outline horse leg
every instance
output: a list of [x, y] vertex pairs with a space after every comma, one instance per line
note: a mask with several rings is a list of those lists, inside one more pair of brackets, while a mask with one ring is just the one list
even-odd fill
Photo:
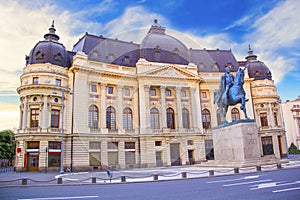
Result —
[[226, 115], [228, 110], [228, 107], [230, 106], [226, 105], [225, 106], [223, 114], [223, 120], [224, 118], [223, 123], [226, 124], [228, 123], [226, 119]]
[[245, 119], [249, 119], [247, 115], [245, 103], [246, 103], [246, 99], [245, 98], [241, 98], [241, 104], [242, 104], [240, 108], [242, 109], [240, 110], [243, 110], [245, 117]]

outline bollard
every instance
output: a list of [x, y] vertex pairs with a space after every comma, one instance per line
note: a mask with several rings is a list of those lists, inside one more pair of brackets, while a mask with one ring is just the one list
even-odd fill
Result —
[[158, 175], [154, 175], [153, 180], [156, 181], [158, 180]]
[[239, 168], [234, 168], [234, 173], [237, 174], [239, 173]]
[[27, 178], [23, 178], [25, 179], [22, 179], [22, 185], [27, 185]]
[[280, 163], [277, 164], [277, 169], [281, 169], [282, 167]]
[[121, 182], [126, 182], [126, 176], [121, 176]]
[[256, 166], [257, 171], [261, 171], [261, 166]]
[[96, 183], [96, 177], [92, 177], [92, 183]]
[[62, 178], [58, 178], [57, 180], [57, 184], [62, 184]]
[[214, 170], [209, 170], [209, 176], [214, 176]]
[[182, 178], [187, 178], [187, 173], [186, 172], [182, 172]]

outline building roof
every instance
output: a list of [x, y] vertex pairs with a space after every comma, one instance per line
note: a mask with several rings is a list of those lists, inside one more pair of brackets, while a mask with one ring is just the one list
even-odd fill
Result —
[[55, 32], [56, 30], [54, 26], [54, 20], [50, 28], [49, 29], [49, 33], [44, 34], [44, 40], [37, 43], [26, 58], [26, 65], [30, 64], [43, 63], [49, 63], [57, 65], [64, 67], [70, 67], [70, 62], [72, 55], [72, 53], [67, 51], [63, 44], [62, 44], [58, 42], [59, 38], [59, 37]]

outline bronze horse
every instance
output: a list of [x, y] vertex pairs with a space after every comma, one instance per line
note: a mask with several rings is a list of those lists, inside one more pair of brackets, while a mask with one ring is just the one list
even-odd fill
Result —
[[219, 89], [214, 92], [214, 104], [217, 104], [220, 112], [221, 119], [223, 123], [223, 124], [227, 124], [226, 115], [229, 106], [232, 106], [241, 103], [241, 105], [240, 109], [243, 110], [246, 119], [249, 119], [247, 115], [245, 103], [249, 100], [245, 98], [245, 92], [243, 87], [244, 81], [244, 70], [246, 69], [239, 68], [239, 69], [236, 74], [233, 85], [229, 88], [228, 95], [223, 95], [222, 91]]

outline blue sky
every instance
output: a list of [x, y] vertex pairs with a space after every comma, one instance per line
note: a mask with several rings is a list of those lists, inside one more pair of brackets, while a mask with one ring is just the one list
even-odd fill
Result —
[[136, 1], [88, 0], [66, 1], [54, 0], [36, 0], [28, 1], [16, 0], [12, 1], [0, 0], [0, 43], [1, 47], [0, 52], [1, 57], [0, 62], [0, 130], [8, 128], [14, 129], [18, 127], [19, 105], [19, 99], [15, 89], [19, 86], [19, 77], [25, 65], [25, 57], [39, 40], [43, 40], [43, 35], [47, 33], [52, 21], [55, 20], [56, 33], [60, 36], [59, 42], [63, 43], [71, 51], [73, 46], [86, 32], [92, 34], [140, 43], [156, 17], [160, 24], [168, 29], [166, 33], [180, 39], [188, 48], [204, 49], [231, 49], [238, 60], [243, 60], [247, 54], [249, 44], [259, 60], [264, 62], [270, 69], [279, 94], [283, 101], [296, 99], [300, 92], [300, 11], [300, 0], [269, 0], [265, 1], [261, 0], [199, 0], [195, 1], [173, 0], [140, 0]]

